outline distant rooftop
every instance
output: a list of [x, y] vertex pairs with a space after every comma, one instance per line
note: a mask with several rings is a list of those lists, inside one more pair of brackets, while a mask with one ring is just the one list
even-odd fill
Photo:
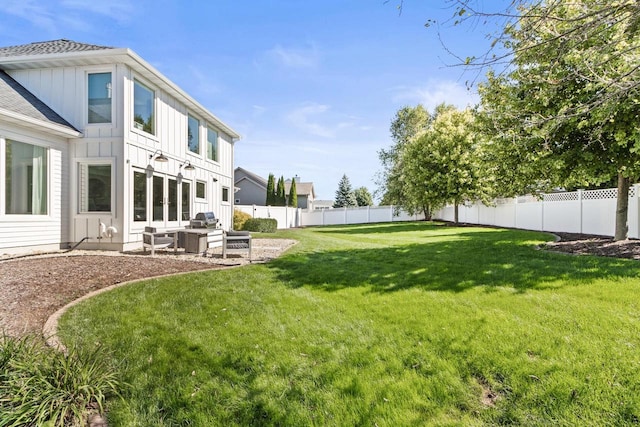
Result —
[[111, 49], [115, 49], [112, 47], [95, 45], [91, 44], [81, 43], [65, 39], [60, 39], [51, 41], [38, 42], [22, 45], [4, 47], [0, 48], [0, 57], [7, 57], [33, 55], [38, 55], [64, 53]]

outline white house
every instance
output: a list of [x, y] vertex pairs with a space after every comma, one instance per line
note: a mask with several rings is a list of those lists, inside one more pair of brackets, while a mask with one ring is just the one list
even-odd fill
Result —
[[64, 39], [0, 48], [0, 196], [0, 254], [54, 250], [76, 246], [85, 249], [130, 250], [140, 247], [145, 226], [153, 226], [161, 230], [182, 228], [199, 212], [214, 211], [224, 229], [231, 229], [233, 213], [233, 148], [240, 135], [130, 49], [90, 45]]

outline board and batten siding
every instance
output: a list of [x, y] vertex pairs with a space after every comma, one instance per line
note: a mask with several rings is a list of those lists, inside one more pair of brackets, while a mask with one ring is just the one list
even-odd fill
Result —
[[[4, 214], [4, 190], [2, 193], [3, 213], [0, 217], [0, 252], [5, 253], [16, 253], [29, 252], [35, 248], [40, 251], [57, 250], [66, 245], [68, 239], [65, 215], [69, 197], [64, 171], [68, 168], [68, 144], [65, 139], [42, 134], [3, 123], [0, 127], [0, 156], [4, 165], [6, 139], [46, 147], [48, 151], [48, 160], [47, 179], [48, 186], [47, 215], [10, 215]], [[0, 185], [4, 189], [5, 183], [4, 172], [0, 177]]]
[[[149, 224], [134, 223], [132, 214], [133, 170], [150, 171], [174, 179], [180, 175], [192, 184], [191, 216], [201, 211], [214, 211], [225, 230], [232, 227], [233, 207], [233, 138], [212, 125], [218, 132], [219, 162], [206, 159], [206, 133], [208, 118], [195, 113], [200, 122], [201, 153], [191, 153], [187, 148], [187, 127], [190, 101], [171, 95], [168, 91], [139, 76], [127, 64], [105, 64], [88, 66], [11, 70], [10, 75], [82, 133], [82, 137], [65, 140], [60, 138], [51, 141], [44, 135], [31, 136], [43, 143], [50, 144], [50, 172], [49, 215], [24, 219], [30, 226], [16, 226], [19, 219], [14, 217], [9, 223], [5, 215], [0, 222], [0, 247], [53, 245], [64, 247], [85, 240], [81, 248], [128, 249], [140, 243], [142, 229]], [[112, 163], [114, 202], [110, 213], [80, 213], [78, 195], [78, 164], [102, 161]], [[112, 124], [87, 124], [87, 73], [112, 72]], [[133, 127], [133, 103], [134, 83], [136, 79], [155, 91], [155, 136]], [[115, 226], [119, 232], [111, 238], [100, 238], [100, 223]], [[195, 198], [196, 181], [204, 181], [207, 186], [207, 197], [204, 201]], [[170, 160], [165, 163], [154, 162], [148, 157], [158, 149]], [[229, 188], [229, 203], [222, 203], [222, 187]], [[188, 161], [197, 168], [193, 171], [185, 171], [179, 167]], [[172, 228], [185, 226], [189, 222], [180, 220], [166, 225]], [[29, 142], [16, 136], [17, 141]]]

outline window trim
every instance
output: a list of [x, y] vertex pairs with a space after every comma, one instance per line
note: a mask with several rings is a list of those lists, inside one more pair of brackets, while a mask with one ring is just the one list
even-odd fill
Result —
[[[197, 179], [195, 181], [195, 200], [198, 201], [206, 201], [207, 199], [207, 185], [206, 181]], [[204, 197], [199, 197], [198, 194], [198, 186], [201, 184], [204, 188]]]
[[[150, 215], [150, 196], [149, 183], [150, 179], [148, 171], [144, 169], [135, 167], [136, 168], [132, 168], [131, 183], [131, 190], [127, 197], [129, 197], [131, 205], [131, 221], [134, 227], [142, 225], [146, 225]], [[135, 196], [135, 178], [136, 174], [144, 175], [145, 183], [145, 215], [144, 219], [136, 220], [135, 215], [135, 210], [136, 208], [133, 199]]]
[[[107, 158], [81, 158], [75, 159], [75, 190], [77, 193], [75, 199], [76, 207], [75, 211], [77, 216], [115, 215], [117, 209], [116, 186], [116, 177], [115, 158], [111, 157]], [[81, 182], [80, 169], [81, 165], [109, 165], [111, 168], [111, 192], [110, 211], [82, 211], [81, 194], [80, 188]]]
[[[216, 164], [220, 164], [220, 132], [215, 127], [208, 123], [206, 127], [207, 132], [206, 145], [204, 156], [205, 156], [206, 161], [211, 162]], [[209, 130], [215, 131], [216, 135], [216, 146], [215, 159], [211, 159], [208, 155], [209, 137]]]
[[[230, 199], [231, 201], [230, 194], [230, 187], [226, 186], [222, 186], [221, 189], [221, 203], [227, 205], [227, 204], [231, 204]], [[225, 202], [224, 198], [225, 194], [225, 190], [226, 190], [227, 199]]]
[[[31, 138], [24, 138], [16, 134], [17, 138], [7, 137], [0, 136], [0, 164], [3, 165], [2, 173], [0, 173], [0, 216], [7, 218], [11, 218], [11, 221], [28, 221], [36, 218], [40, 219], [53, 216], [52, 209], [52, 184], [53, 176], [52, 165], [51, 146], [46, 144], [36, 142]], [[46, 213], [42, 214], [37, 214], [21, 213], [17, 214], [7, 213], [6, 208], [6, 178], [5, 174], [6, 168], [6, 144], [11, 141], [31, 145], [44, 148], [46, 153], [46, 164], [47, 168], [46, 175]]]
[[[202, 156], [202, 148], [201, 127], [202, 121], [195, 115], [187, 112], [187, 124], [186, 147], [186, 152], [191, 155], [196, 156]], [[198, 129], [196, 133], [198, 141], [197, 151], [192, 151], [190, 147], [188, 136], [189, 128], [189, 122], [191, 119], [196, 120]]]
[[[84, 122], [87, 127], [106, 126], [113, 126], [115, 123], [115, 91], [114, 76], [115, 74], [114, 69], [97, 68], [95, 69], [89, 69], [85, 71], [85, 92], [84, 101], [85, 105], [84, 112]], [[111, 121], [102, 123], [89, 123], [89, 75], [94, 74], [103, 74], [106, 73], [111, 73]]]
[[[137, 77], [132, 78], [131, 108], [131, 118], [130, 116], [131, 123], [130, 127], [132, 131], [139, 133], [143, 135], [152, 137], [157, 138], [157, 91], [153, 86], [149, 84], [144, 80]], [[135, 121], [135, 87], [136, 83], [148, 90], [153, 94], [153, 100], [152, 105], [153, 109], [152, 114], [153, 120], [152, 129], [152, 133], [147, 132], [142, 128], [137, 127], [136, 124], [141, 125]]]

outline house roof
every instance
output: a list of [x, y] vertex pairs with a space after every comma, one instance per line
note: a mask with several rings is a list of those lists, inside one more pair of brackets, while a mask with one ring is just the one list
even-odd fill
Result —
[[59, 39], [59, 40], [36, 42], [28, 44], [5, 47], [0, 48], [0, 57], [7, 57], [29, 55], [57, 54], [62, 53], [87, 51], [113, 49], [113, 47], [102, 46], [77, 42], [65, 39]]
[[235, 183], [240, 182], [245, 177], [249, 179], [257, 184], [261, 186], [266, 190], [267, 184], [267, 180], [263, 178], [258, 175], [238, 166], [234, 172], [234, 176], [237, 176], [238, 173], [242, 173], [246, 176], [239, 179], [236, 178]]
[[133, 51], [127, 48], [117, 48], [81, 43], [64, 39], [47, 41], [0, 48], [0, 70], [18, 70], [78, 66], [104, 65], [122, 63], [127, 65], [139, 76], [185, 103], [188, 109], [236, 140], [240, 138], [239, 134], [215, 116], [211, 112]]
[[0, 114], [5, 120], [23, 125], [36, 124], [40, 126], [44, 125], [52, 130], [67, 136], [79, 136], [80, 132], [59, 115], [7, 74], [0, 70]]
[[[298, 196], [315, 196], [314, 188], [312, 182], [296, 182], [296, 192]], [[288, 194], [292, 183], [291, 181], [285, 181], [285, 193]]]

